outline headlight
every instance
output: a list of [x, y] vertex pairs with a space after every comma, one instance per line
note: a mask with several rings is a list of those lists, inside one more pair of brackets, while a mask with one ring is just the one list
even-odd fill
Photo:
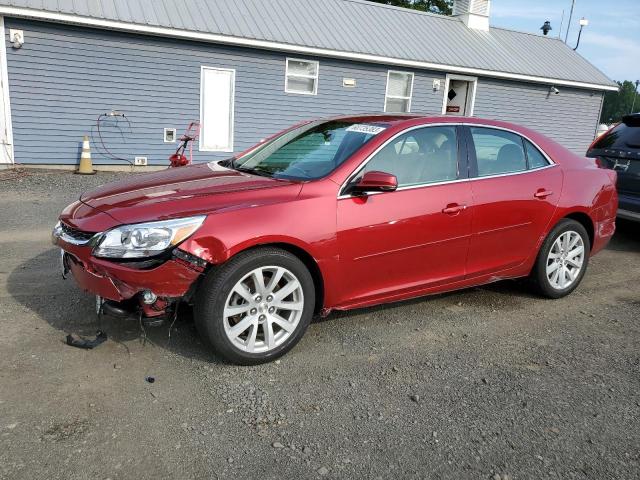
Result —
[[205, 216], [190, 217], [172, 220], [126, 225], [115, 228], [104, 233], [93, 251], [93, 255], [97, 257], [118, 258], [142, 258], [156, 255], [182, 242], [194, 233], [203, 223]]

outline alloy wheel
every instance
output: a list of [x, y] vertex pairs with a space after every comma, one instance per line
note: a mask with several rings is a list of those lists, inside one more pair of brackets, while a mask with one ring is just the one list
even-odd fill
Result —
[[281, 345], [293, 334], [301, 319], [304, 307], [304, 296], [301, 283], [291, 271], [281, 266], [266, 266], [254, 269], [234, 285], [226, 300], [223, 314], [224, 318], [224, 330], [228, 338], [236, 348], [249, 353], [262, 353], [271, 351]]
[[554, 289], [563, 290], [572, 285], [578, 277], [583, 267], [585, 256], [584, 242], [580, 234], [574, 231], [570, 230], [564, 232], [556, 239], [551, 248], [547, 257], [546, 268], [546, 273], [549, 283]]

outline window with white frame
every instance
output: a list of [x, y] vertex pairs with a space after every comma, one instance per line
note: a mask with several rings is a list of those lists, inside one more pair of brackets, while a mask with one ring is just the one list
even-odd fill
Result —
[[313, 95], [317, 94], [319, 66], [319, 62], [290, 58], [286, 58], [285, 87], [285, 92], [289, 93]]
[[410, 112], [414, 74], [410, 72], [405, 72], [389, 70], [388, 73], [385, 100], [385, 112]]

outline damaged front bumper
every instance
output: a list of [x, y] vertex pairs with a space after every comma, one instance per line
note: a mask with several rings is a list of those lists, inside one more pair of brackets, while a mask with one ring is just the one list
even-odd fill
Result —
[[165, 315], [172, 304], [179, 300], [189, 301], [194, 291], [198, 279], [205, 270], [206, 262], [177, 248], [161, 260], [137, 262], [119, 262], [97, 258], [91, 255], [93, 244], [89, 241], [79, 244], [59, 229], [55, 229], [52, 236], [52, 242], [62, 249], [62, 263], [63, 275], [71, 273], [80, 288], [97, 296], [117, 303], [122, 309], [134, 313], [141, 313], [146, 317], [159, 317]]

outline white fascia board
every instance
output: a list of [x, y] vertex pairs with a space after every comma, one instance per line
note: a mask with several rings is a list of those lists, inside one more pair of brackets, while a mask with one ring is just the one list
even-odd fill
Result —
[[302, 46], [271, 41], [251, 39], [239, 37], [156, 26], [136, 24], [119, 21], [102, 19], [10, 6], [0, 6], [0, 15], [26, 18], [106, 29], [110, 29], [143, 34], [177, 38], [262, 49], [360, 61], [364, 62], [432, 70], [514, 80], [552, 85], [565, 86], [595, 90], [618, 91], [617, 86], [590, 83], [550, 78], [473, 68], [446, 65], [434, 63], [401, 59], [368, 54]]

